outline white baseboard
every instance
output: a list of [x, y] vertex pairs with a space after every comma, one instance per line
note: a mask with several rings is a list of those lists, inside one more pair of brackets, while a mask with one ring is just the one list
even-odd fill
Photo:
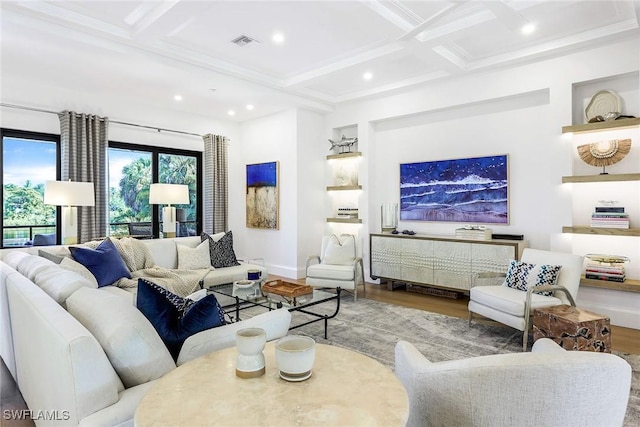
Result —
[[640, 313], [638, 309], [640, 306], [640, 293], [585, 287], [580, 287], [577, 302], [577, 306], [596, 313], [608, 316], [612, 325], [636, 329], [640, 329]]

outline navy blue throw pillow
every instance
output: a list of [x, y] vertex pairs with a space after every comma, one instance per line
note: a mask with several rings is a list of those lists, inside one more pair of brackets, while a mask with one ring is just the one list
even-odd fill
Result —
[[69, 247], [70, 251], [74, 260], [85, 266], [95, 277], [99, 287], [110, 285], [124, 277], [131, 278], [130, 272], [113, 242], [108, 237], [95, 249], [83, 247]]
[[223, 311], [214, 295], [210, 294], [197, 301], [181, 297], [147, 280], [140, 278], [138, 284], [137, 299], [136, 303], [137, 307], [153, 325], [172, 356], [176, 361], [185, 340], [192, 335], [202, 331], [220, 326], [225, 324]]

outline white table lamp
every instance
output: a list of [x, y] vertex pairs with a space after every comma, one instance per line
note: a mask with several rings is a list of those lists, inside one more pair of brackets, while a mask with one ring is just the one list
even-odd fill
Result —
[[177, 184], [154, 183], [150, 185], [149, 196], [149, 204], [163, 204], [167, 206], [163, 207], [162, 216], [163, 221], [162, 230], [164, 237], [175, 237], [176, 233], [176, 212], [175, 207], [171, 206], [177, 204], [189, 204], [189, 191], [187, 185]]
[[62, 206], [62, 244], [73, 244], [78, 243], [77, 234], [77, 206], [95, 206], [95, 199], [94, 184], [89, 182], [55, 181], [45, 181], [44, 204], [49, 205]]

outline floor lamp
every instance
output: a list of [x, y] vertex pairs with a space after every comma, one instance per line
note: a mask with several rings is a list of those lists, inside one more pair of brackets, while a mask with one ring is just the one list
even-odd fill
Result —
[[189, 192], [188, 185], [155, 183], [150, 185], [149, 196], [149, 204], [161, 204], [166, 205], [162, 211], [162, 232], [164, 237], [176, 237], [176, 208], [170, 205], [183, 204], [189, 204]]
[[45, 181], [44, 204], [49, 205], [62, 206], [62, 244], [74, 244], [78, 243], [77, 220], [77, 206], [95, 206], [95, 201], [94, 184], [89, 182], [74, 182], [70, 181]]

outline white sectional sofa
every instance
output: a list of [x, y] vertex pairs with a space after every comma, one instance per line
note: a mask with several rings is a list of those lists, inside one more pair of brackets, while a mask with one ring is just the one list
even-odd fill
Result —
[[[291, 317], [286, 309], [270, 311], [242, 321], [199, 332], [186, 340], [175, 362], [151, 324], [134, 305], [133, 293], [111, 286], [98, 288], [83, 276], [35, 254], [37, 247], [26, 250], [0, 250], [0, 317], [1, 323], [0, 354], [14, 377], [30, 410], [50, 414], [36, 420], [36, 425], [128, 426], [133, 424], [133, 415], [138, 402], [155, 381], [179, 365], [204, 354], [234, 345], [236, 330], [246, 327], [260, 327], [266, 330], [268, 341], [287, 335]], [[170, 268], [177, 266], [175, 240], [195, 248], [200, 242], [200, 237], [145, 240], [157, 264]], [[206, 277], [206, 285], [246, 278], [247, 269], [259, 268], [266, 274], [263, 266], [241, 265], [212, 270]], [[201, 298], [206, 291], [199, 291], [193, 298]]]

